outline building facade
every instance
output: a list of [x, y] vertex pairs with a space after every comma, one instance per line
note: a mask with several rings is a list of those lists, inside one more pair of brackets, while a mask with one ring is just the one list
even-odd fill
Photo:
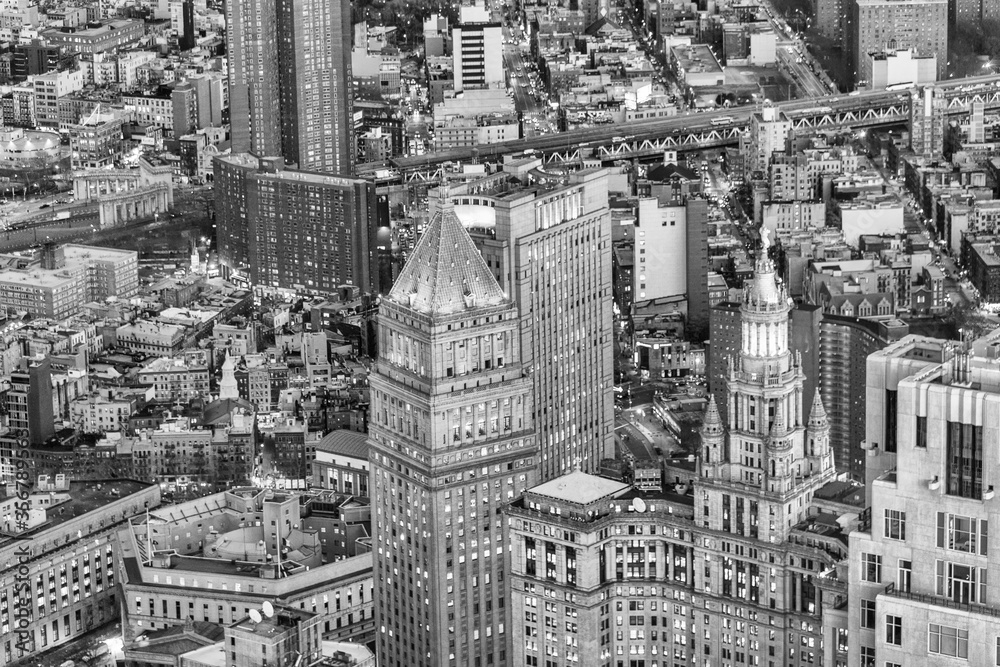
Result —
[[502, 25], [491, 22], [488, 11], [480, 7], [467, 6], [461, 8], [461, 23], [452, 29], [452, 49], [454, 80], [454, 90], [458, 92], [470, 88], [486, 88], [504, 84], [503, 57], [503, 40]]
[[261, 3], [243, 0], [227, 4], [226, 13], [229, 65], [229, 89], [233, 152], [250, 152], [259, 156], [283, 156], [286, 161], [300, 168], [335, 174], [352, 175], [355, 152], [352, 103], [351, 43], [352, 39], [351, 4], [346, 0], [324, 3], [317, 0], [267, 0]]
[[519, 189], [496, 199], [495, 240], [486, 242], [483, 248], [505, 293], [512, 295], [522, 319], [520, 351], [530, 368], [534, 392], [533, 420], [538, 436], [541, 479], [550, 479], [580, 466], [584, 471], [597, 471], [601, 460], [612, 448], [614, 415], [613, 388], [613, 331], [611, 214], [607, 204], [608, 172], [594, 169], [575, 173], [566, 183], [547, 188]]
[[0, 543], [0, 562], [4, 563], [0, 583], [0, 622], [8, 628], [0, 636], [0, 665], [44, 662], [37, 654], [59, 645], [72, 641], [115, 621], [119, 615], [121, 597], [117, 586], [121, 576], [118, 547], [114, 534], [125, 522], [160, 503], [160, 485], [116, 479], [64, 483], [36, 486], [31, 495], [32, 507], [39, 506], [47, 520], [37, 529], [11, 536], [7, 530]]
[[280, 160], [260, 159], [248, 154], [232, 154], [215, 159], [216, 215], [220, 258], [226, 276], [235, 274], [265, 290], [288, 290], [318, 294], [335, 294], [342, 285], [356, 285], [366, 292], [378, 292], [380, 286], [372, 283], [379, 276], [375, 254], [377, 228], [371, 218], [376, 215], [375, 186], [368, 181], [284, 168]]
[[[995, 445], [1000, 411], [1000, 377], [995, 360], [996, 331], [989, 339], [973, 343], [971, 351], [949, 343], [909, 337], [869, 361], [869, 369], [883, 368], [885, 377], [895, 381], [881, 389], [890, 400], [869, 405], [870, 516], [850, 538], [849, 609], [850, 660], [852, 664], [952, 664], [993, 665], [996, 661], [1000, 633], [995, 582], [1000, 575], [990, 554], [988, 525], [996, 521], [993, 476], [1000, 463]], [[925, 359], [919, 354], [922, 349], [930, 353]]]
[[888, 49], [911, 49], [922, 55], [937, 54], [937, 79], [946, 78], [948, 56], [948, 0], [848, 0], [845, 36], [847, 58], [853, 74], [855, 85], [862, 86], [870, 84], [873, 79], [871, 53], [882, 53]]

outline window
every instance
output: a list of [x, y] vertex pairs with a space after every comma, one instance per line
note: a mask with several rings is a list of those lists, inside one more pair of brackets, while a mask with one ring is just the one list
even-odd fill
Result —
[[938, 560], [936, 564], [937, 595], [946, 597], [955, 602], [963, 604], [974, 603], [984, 604], [986, 600], [987, 569]]
[[927, 418], [919, 416], [916, 419], [916, 429], [915, 446], [919, 448], [927, 448]]
[[898, 559], [898, 566], [897, 589], [902, 592], [909, 592], [911, 584], [912, 566], [910, 560]]
[[875, 648], [863, 646], [861, 649], [861, 663], [862, 667], [875, 667]]
[[996, 637], [996, 650], [995, 659], [996, 657], [995, 664], [1000, 667], [1000, 637]]
[[897, 540], [905, 540], [905, 511], [885, 509], [885, 537]]
[[929, 624], [928, 643], [928, 653], [963, 658], [968, 658], [968, 631], [936, 624]]
[[983, 555], [987, 555], [988, 531], [988, 521], [984, 519], [980, 520], [976, 518], [937, 512], [937, 547], [963, 552]]
[[861, 553], [861, 572], [862, 580], [871, 583], [881, 583], [881, 556], [876, 554]]
[[982, 493], [983, 444], [982, 437], [982, 427], [977, 425], [949, 422], [948, 425], [946, 462], [947, 466], [947, 483], [946, 494], [980, 500]]
[[874, 629], [875, 627], [875, 600], [861, 600], [861, 628]]
[[897, 399], [897, 392], [894, 390], [886, 390], [885, 417], [885, 452], [892, 453], [897, 451], [897, 427], [896, 423]]
[[886, 615], [885, 619], [886, 633], [886, 643], [892, 645], [901, 646], [902, 642], [902, 617], [891, 615]]

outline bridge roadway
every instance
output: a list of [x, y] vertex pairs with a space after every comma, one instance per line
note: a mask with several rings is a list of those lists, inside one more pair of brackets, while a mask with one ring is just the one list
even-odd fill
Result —
[[[634, 151], [605, 150], [609, 145], [679, 136], [678, 146], [702, 147], [735, 143], [757, 107], [745, 106], [700, 113], [689, 113], [666, 118], [583, 129], [500, 143], [450, 149], [427, 154], [393, 159], [392, 164], [403, 176], [421, 174], [428, 178], [444, 164], [475, 161], [498, 162], [504, 155], [533, 150], [545, 155], [580, 156], [582, 151], [604, 147], [599, 158], [620, 159], [634, 157]], [[846, 116], [850, 123], [869, 126], [905, 122], [909, 107], [910, 90], [887, 91], [881, 90], [831, 96], [807, 98], [775, 104], [796, 126], [823, 127], [822, 119]], [[937, 83], [935, 87], [943, 91], [951, 114], [967, 113], [966, 98], [977, 96], [984, 99], [987, 109], [1000, 109], [1000, 74], [996, 74]], [[873, 112], [886, 109], [884, 114], [872, 117], [870, 122], [859, 121], [854, 115]], [[825, 125], [832, 129], [843, 123], [833, 120]], [[683, 141], [686, 134], [698, 141]]]

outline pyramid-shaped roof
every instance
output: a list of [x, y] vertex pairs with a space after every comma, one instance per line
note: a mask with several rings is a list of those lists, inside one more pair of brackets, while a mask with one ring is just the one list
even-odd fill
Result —
[[819, 426], [827, 424], [827, 415], [820, 394], [819, 388], [817, 388], [814, 394], [814, 399], [811, 408], [809, 419], [809, 424]]
[[388, 295], [388, 299], [428, 315], [449, 315], [485, 306], [500, 305], [506, 301], [506, 297], [469, 235], [457, 217], [446, 185], [439, 188], [440, 204], [438, 213], [432, 218]]
[[716, 402], [715, 395], [710, 393], [709, 400], [703, 422], [702, 431], [707, 434], [718, 434], [724, 431], [720, 413]]

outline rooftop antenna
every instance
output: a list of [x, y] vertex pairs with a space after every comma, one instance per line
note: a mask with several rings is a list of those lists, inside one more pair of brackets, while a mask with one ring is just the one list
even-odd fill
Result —
[[272, 618], [274, 615], [274, 609], [272, 603], [269, 601], [264, 601], [262, 605], [262, 612], [266, 618]]
[[256, 624], [261, 623], [263, 619], [260, 612], [254, 608], [249, 611], [249, 616], [252, 622]]

